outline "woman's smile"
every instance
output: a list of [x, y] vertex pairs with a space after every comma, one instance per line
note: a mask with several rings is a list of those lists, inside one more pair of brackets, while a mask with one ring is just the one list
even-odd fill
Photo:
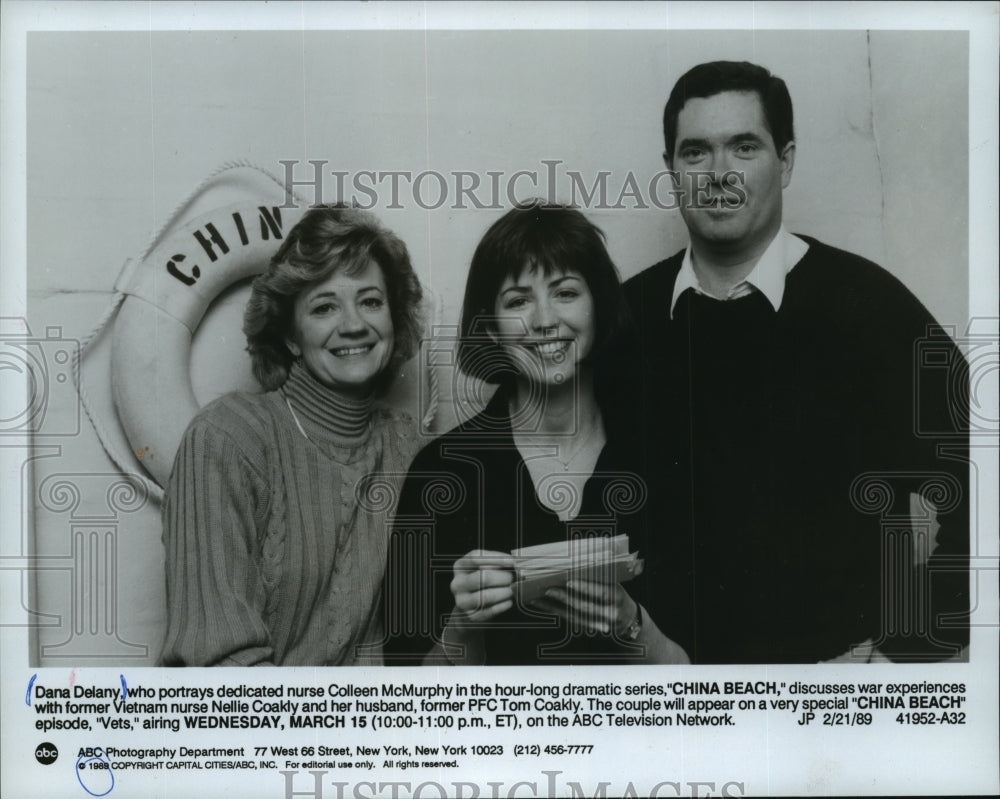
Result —
[[370, 344], [359, 346], [358, 345], [341, 347], [334, 348], [329, 350], [335, 357], [350, 357], [369, 354], [374, 346], [374, 341]]
[[567, 353], [573, 345], [574, 340], [570, 338], [563, 338], [561, 339], [552, 339], [527, 343], [526, 346], [535, 350], [541, 358], [559, 363], [563, 362], [566, 358]]

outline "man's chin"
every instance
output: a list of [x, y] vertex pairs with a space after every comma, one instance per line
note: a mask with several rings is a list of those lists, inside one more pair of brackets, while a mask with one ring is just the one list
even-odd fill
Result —
[[696, 232], [697, 236], [707, 242], [721, 244], [730, 244], [737, 243], [743, 240], [746, 232], [743, 226], [738, 224], [736, 220], [725, 219], [706, 224], [690, 225], [692, 232]]

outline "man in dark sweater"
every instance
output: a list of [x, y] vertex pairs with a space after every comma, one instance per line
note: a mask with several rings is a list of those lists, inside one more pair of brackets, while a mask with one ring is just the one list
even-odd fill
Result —
[[629, 369], [640, 384], [620, 394], [641, 404], [622, 413], [640, 420], [642, 435], [637, 439], [654, 501], [662, 501], [662, 530], [647, 530], [651, 567], [684, 588], [689, 606], [676, 608], [690, 626], [687, 651], [694, 663], [817, 662], [828, 660], [938, 660], [963, 656], [968, 640], [968, 403], [960, 407], [968, 367], [955, 346], [917, 299], [891, 274], [863, 258], [787, 231], [782, 224], [782, 191], [790, 182], [795, 157], [791, 103], [784, 81], [749, 63], [715, 62], [694, 67], [676, 85], [664, 110], [665, 162], [678, 176], [691, 247], [629, 279], [625, 293], [638, 324], [640, 365]]

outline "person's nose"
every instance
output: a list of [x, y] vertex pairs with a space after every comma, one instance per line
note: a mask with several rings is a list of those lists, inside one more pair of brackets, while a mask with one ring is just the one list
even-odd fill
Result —
[[712, 175], [712, 181], [713, 185], [721, 185], [726, 174], [733, 170], [733, 163], [730, 152], [725, 148], [717, 152], [713, 153], [711, 157], [712, 164], [710, 168]]
[[344, 337], [357, 337], [365, 334], [365, 323], [355, 306], [347, 305], [337, 327], [338, 334]]
[[550, 331], [557, 331], [559, 322], [558, 317], [550, 301], [546, 298], [538, 301], [535, 305], [531, 320], [532, 332], [543, 335]]

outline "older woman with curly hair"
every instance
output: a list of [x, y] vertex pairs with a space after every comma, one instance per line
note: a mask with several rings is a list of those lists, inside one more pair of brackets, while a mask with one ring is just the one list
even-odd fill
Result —
[[189, 425], [176, 456], [163, 511], [169, 621], [161, 661], [165, 665], [345, 665], [381, 662], [382, 624], [378, 607], [386, 553], [389, 507], [364, 502], [365, 481], [375, 473], [390, 481], [405, 473], [418, 442], [412, 420], [375, 403], [419, 344], [421, 290], [404, 244], [365, 211], [337, 206], [312, 208], [289, 233], [264, 274], [255, 279], [243, 324], [255, 374], [265, 393], [232, 393], [205, 407]]

